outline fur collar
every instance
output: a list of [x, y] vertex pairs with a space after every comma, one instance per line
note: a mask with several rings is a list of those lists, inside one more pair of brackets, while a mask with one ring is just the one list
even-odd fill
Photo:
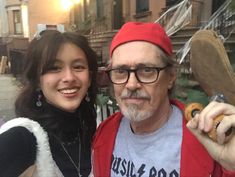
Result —
[[40, 124], [34, 121], [27, 118], [23, 118], [21, 117], [19, 118], [13, 119], [9, 121], [2, 125], [0, 129], [0, 134], [8, 130], [13, 127], [20, 126], [24, 127], [34, 134], [36, 138], [37, 142], [37, 155], [36, 159], [37, 173], [36, 171], [38, 177], [54, 177], [63, 176], [56, 165], [52, 157], [50, 148], [48, 140], [48, 136], [47, 134], [40, 125]]

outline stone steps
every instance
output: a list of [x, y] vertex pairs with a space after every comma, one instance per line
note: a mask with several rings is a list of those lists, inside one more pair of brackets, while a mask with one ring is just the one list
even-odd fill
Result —
[[[115, 31], [111, 31], [93, 34], [90, 34], [88, 37], [88, 41], [90, 42], [90, 46], [98, 53], [98, 55], [102, 52], [102, 48], [104, 45], [105, 43], [107, 46], [107, 42], [109, 44], [113, 37], [117, 31], [117, 30]], [[175, 53], [184, 46], [184, 45], [199, 28], [193, 27], [191, 28], [186, 28], [179, 31], [171, 37], [173, 48], [173, 52]], [[228, 40], [224, 43], [226, 49], [228, 53], [232, 53], [232, 49], [235, 44], [235, 33], [232, 33], [232, 34]]]

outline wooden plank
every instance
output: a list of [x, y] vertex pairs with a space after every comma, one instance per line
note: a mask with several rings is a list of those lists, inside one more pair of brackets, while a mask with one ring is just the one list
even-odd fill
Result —
[[1, 58], [0, 69], [0, 74], [4, 74], [6, 72], [7, 64], [7, 57], [6, 56], [2, 56]]

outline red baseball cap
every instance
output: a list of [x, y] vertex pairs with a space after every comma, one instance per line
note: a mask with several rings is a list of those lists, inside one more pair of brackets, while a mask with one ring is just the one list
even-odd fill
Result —
[[170, 38], [167, 35], [164, 29], [158, 23], [154, 23], [134, 22], [126, 22], [122, 27], [116, 34], [113, 39], [111, 43], [110, 50], [110, 57], [112, 57], [112, 54], [116, 47], [125, 43], [133, 41], [144, 41], [149, 42], [158, 46], [168, 55], [170, 56], [173, 54], [172, 50], [172, 46]]

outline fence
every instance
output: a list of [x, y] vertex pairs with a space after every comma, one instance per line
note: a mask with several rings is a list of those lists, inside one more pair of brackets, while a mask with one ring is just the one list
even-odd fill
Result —
[[109, 102], [106, 104], [101, 105], [96, 107], [97, 114], [97, 118], [98, 122], [101, 122], [114, 113], [118, 111], [117, 106], [113, 106], [113, 103], [110, 99]]

